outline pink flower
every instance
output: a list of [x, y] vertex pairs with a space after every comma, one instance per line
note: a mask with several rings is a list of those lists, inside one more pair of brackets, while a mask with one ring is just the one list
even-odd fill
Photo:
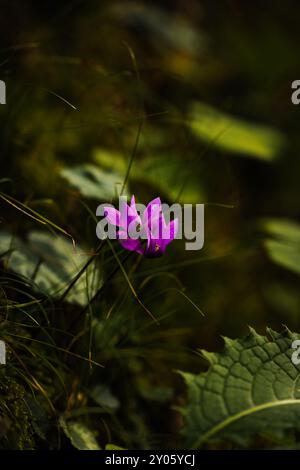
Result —
[[137, 212], [134, 195], [132, 196], [130, 206], [124, 201], [121, 204], [120, 211], [111, 207], [104, 207], [104, 214], [108, 222], [118, 227], [118, 238], [121, 245], [126, 249], [130, 251], [134, 251], [147, 257], [159, 257], [164, 253], [169, 243], [175, 238], [178, 228], [178, 218], [167, 223], [162, 212], [161, 202], [160, 198], [156, 198], [149, 203], [141, 216]]

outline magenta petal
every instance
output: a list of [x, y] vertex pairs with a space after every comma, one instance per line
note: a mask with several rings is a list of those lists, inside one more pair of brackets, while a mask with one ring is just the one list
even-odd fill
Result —
[[159, 197], [154, 199], [147, 205], [142, 218], [143, 227], [147, 228], [152, 231], [157, 223], [159, 222], [161, 211], [161, 201]]
[[149, 202], [146, 208], [146, 212], [148, 216], [152, 218], [153, 217], [161, 212], [161, 201], [159, 197], [156, 198]]
[[125, 201], [123, 201], [121, 202], [120, 213], [121, 213], [120, 218], [120, 226], [125, 229], [127, 229], [128, 221], [128, 215], [129, 207]]
[[161, 207], [161, 201], [160, 197], [156, 197], [158, 198], [155, 198], [151, 201], [148, 203], [147, 207], [154, 205], [158, 205], [160, 209]]
[[129, 211], [129, 215], [131, 219], [130, 223], [131, 222], [134, 220], [135, 220], [137, 224], [141, 224], [142, 223], [138, 212], [137, 211], [135, 201], [135, 197], [133, 194], [132, 196]]
[[141, 242], [138, 238], [137, 240], [130, 239], [126, 238], [128, 239], [119, 239], [119, 241], [122, 247], [127, 250], [132, 251], [134, 251], [140, 254], [144, 254], [144, 250]]
[[120, 212], [114, 208], [112, 207], [105, 207], [104, 210], [104, 215], [108, 222], [113, 225], [118, 226], [120, 225]]
[[165, 226], [163, 236], [161, 240], [161, 247], [163, 253], [165, 251], [167, 246], [173, 241], [176, 236], [178, 229], [178, 219], [175, 219]]
[[132, 194], [130, 206], [131, 208], [136, 210], [135, 205], [135, 196], [133, 195]]
[[123, 200], [121, 204], [120, 212], [113, 208], [105, 207], [105, 215], [108, 221], [114, 225], [120, 226], [117, 237], [122, 247], [127, 250], [134, 251], [138, 253], [152, 258], [161, 256], [165, 251], [167, 246], [176, 236], [178, 229], [178, 219], [175, 219], [167, 224], [164, 216], [162, 212], [161, 201], [159, 197], [152, 200], [147, 206], [141, 218], [136, 209], [135, 198], [133, 194], [129, 205]]
[[150, 239], [146, 249], [145, 252], [145, 256], [149, 258], [156, 258], [162, 256], [165, 250], [167, 245], [163, 243], [165, 242], [164, 241], [160, 239], [156, 239], [152, 238], [153, 239]]
[[175, 238], [178, 231], [178, 220], [177, 218], [173, 220], [169, 223], [170, 224], [165, 225], [163, 232], [163, 238], [169, 241], [168, 242], [168, 243], [172, 241]]
[[158, 237], [154, 232], [149, 233], [148, 241], [146, 250], [145, 255], [152, 258], [162, 256], [166, 249], [168, 245], [175, 237], [177, 233], [178, 229], [178, 219], [175, 219], [168, 224], [166, 224], [163, 216], [161, 216], [158, 223], [160, 231], [160, 235]]
[[127, 230], [128, 226], [135, 220], [137, 224], [141, 224], [141, 221], [135, 206], [135, 199], [133, 195], [131, 201], [131, 203], [130, 207], [124, 200], [121, 205], [121, 209], [120, 226]]

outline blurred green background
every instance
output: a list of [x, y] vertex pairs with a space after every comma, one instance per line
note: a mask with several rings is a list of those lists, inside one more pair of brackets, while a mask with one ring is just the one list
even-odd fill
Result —
[[[299, 109], [291, 103], [291, 82], [299, 77], [299, 28], [295, 2], [183, 1], [148, 2], [114, 1], [1, 1], [0, 77], [7, 86], [7, 104], [0, 107], [1, 211], [0, 239], [2, 258], [1, 300], [3, 337], [10, 341], [16, 356], [10, 352], [9, 376], [27, 394], [33, 383], [37, 397], [31, 404], [35, 427], [33, 442], [16, 443], [12, 432], [2, 446], [69, 447], [69, 440], [58, 432], [57, 421], [80, 416], [93, 430], [101, 446], [111, 442], [127, 448], [180, 447], [182, 419], [174, 409], [185, 401], [185, 388], [174, 370], [198, 371], [207, 368], [197, 349], [220, 350], [223, 336], [236, 337], [246, 333], [248, 324], [263, 334], [267, 325], [280, 330], [282, 323], [299, 332], [300, 217]], [[99, 203], [115, 200], [130, 169], [126, 190], [144, 204], [159, 195], [165, 203], [205, 203], [205, 244], [201, 252], [184, 251], [184, 242], [179, 240], [170, 245], [164, 257], [154, 260], [128, 254], [114, 245], [138, 297], [160, 322], [158, 327], [133, 296], [123, 272], [107, 244], [94, 259], [90, 275], [83, 274], [81, 291], [71, 290], [73, 297], [59, 298], [90, 252], [97, 249], [95, 211]], [[73, 253], [71, 240], [54, 227], [27, 216], [29, 207], [68, 233], [85, 254]], [[105, 365], [103, 369], [63, 353], [66, 349]], [[27, 304], [37, 298], [43, 307]], [[62, 351], [47, 346], [50, 340]], [[90, 302], [101, 285], [101, 292]]]

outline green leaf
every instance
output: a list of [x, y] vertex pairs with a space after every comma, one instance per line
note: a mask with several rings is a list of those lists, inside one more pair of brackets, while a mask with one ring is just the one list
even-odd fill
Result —
[[271, 257], [274, 262], [292, 271], [297, 274], [300, 274], [300, 246], [294, 246], [283, 242], [271, 240], [267, 240], [265, 243], [266, 248], [270, 257]]
[[[5, 254], [8, 250], [12, 250], [4, 256], [6, 267], [30, 280], [33, 280], [35, 287], [39, 289], [45, 294], [59, 297], [67, 287], [69, 283], [75, 276], [90, 257], [78, 246], [74, 247], [71, 240], [45, 232], [34, 231], [29, 233], [27, 242], [26, 243], [6, 232], [0, 232], [0, 252]], [[66, 300], [71, 303], [75, 303], [81, 305], [85, 305], [94, 294], [101, 284], [99, 270], [95, 271], [91, 264], [86, 271], [77, 282], [67, 296]]]
[[299, 334], [292, 333], [287, 329], [281, 334], [268, 329], [271, 339], [265, 336], [261, 336], [251, 329], [249, 335], [242, 339], [233, 340], [225, 338], [225, 347], [223, 352], [214, 354], [203, 351], [204, 357], [209, 361], [210, 366], [207, 372], [197, 375], [179, 372], [184, 377], [188, 390], [188, 398], [186, 406], [181, 411], [185, 419], [184, 433], [187, 447], [198, 448], [208, 441], [217, 441], [225, 439], [244, 445], [248, 443], [251, 437], [270, 430], [275, 434], [283, 433], [288, 430], [295, 430], [300, 429], [300, 368], [292, 363], [291, 356], [294, 351], [291, 347], [293, 341], [300, 338]]
[[95, 386], [90, 390], [89, 394], [97, 404], [106, 408], [109, 410], [116, 410], [120, 405], [118, 398], [114, 396], [108, 387], [102, 384], [100, 384]]
[[281, 266], [290, 270], [297, 274], [300, 274], [300, 224], [287, 219], [267, 219], [262, 224], [263, 228], [272, 238], [265, 240], [264, 244], [269, 256], [273, 261]]
[[114, 444], [108, 444], [105, 446], [105, 450], [127, 450], [127, 449], [120, 447]]
[[165, 386], [152, 386], [148, 383], [145, 381], [141, 381], [140, 388], [140, 392], [143, 397], [147, 400], [149, 400], [164, 403], [171, 400], [173, 396], [174, 392], [174, 391], [171, 387]]
[[69, 438], [72, 444], [76, 449], [83, 450], [101, 450], [101, 449], [96, 440], [91, 430], [83, 424], [75, 421], [67, 421], [60, 417], [60, 424], [67, 437]]
[[[182, 161], [159, 152], [151, 156], [151, 158], [147, 157], [133, 163], [130, 173], [130, 181], [134, 182], [138, 185], [146, 183], [152, 186], [156, 192], [167, 197], [172, 201], [178, 200], [182, 203], [195, 203], [203, 199], [203, 195], [199, 179], [192, 169], [187, 168], [182, 172]], [[99, 148], [94, 151], [94, 158], [97, 163], [106, 169], [113, 168], [113, 171], [119, 172], [125, 176], [126, 172], [127, 164], [121, 154], [108, 151], [104, 149]]]
[[81, 165], [71, 168], [63, 168], [60, 172], [61, 176], [64, 178], [85, 197], [89, 198], [106, 200], [110, 200], [116, 196], [117, 192], [117, 188], [122, 186], [123, 180], [119, 173], [109, 171], [105, 171], [95, 165], [89, 164]]
[[289, 219], [277, 218], [268, 218], [263, 221], [262, 225], [265, 231], [272, 236], [287, 242], [296, 243], [300, 243], [300, 224], [294, 221]]
[[212, 144], [215, 148], [246, 156], [253, 157], [268, 161], [272, 160], [277, 156], [283, 145], [284, 139], [280, 132], [274, 130], [266, 126], [253, 124], [242, 119], [233, 117], [228, 114], [219, 111], [203, 103], [197, 102], [191, 106], [188, 123], [196, 135], [202, 140]]

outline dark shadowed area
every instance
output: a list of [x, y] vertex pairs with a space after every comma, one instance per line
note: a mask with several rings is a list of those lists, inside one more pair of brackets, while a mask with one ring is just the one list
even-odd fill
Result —
[[[292, 339], [300, 339], [300, 193], [299, 127], [300, 107], [291, 102], [293, 80], [300, 79], [300, 34], [297, 2], [183, 1], [32, 1], [2, 0], [0, 7], [0, 79], [6, 84], [6, 104], [0, 104], [0, 340], [6, 344], [6, 365], [0, 365], [0, 449], [180, 449], [295, 448], [299, 446], [300, 398], [298, 385], [299, 367], [291, 362]], [[136, 201], [145, 204], [159, 196], [164, 203], [205, 204], [205, 240], [203, 250], [186, 251], [185, 240], [174, 240], [161, 257], [149, 258], [124, 249], [118, 242], [96, 239], [96, 207], [102, 203], [118, 203], [119, 194], [135, 195]], [[199, 350], [221, 353], [212, 356]]]

